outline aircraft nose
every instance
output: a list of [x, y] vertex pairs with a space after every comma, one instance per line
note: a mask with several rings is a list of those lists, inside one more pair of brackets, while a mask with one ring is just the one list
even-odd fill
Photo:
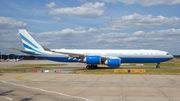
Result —
[[173, 55], [169, 55], [171, 56], [169, 57], [173, 59], [175, 57]]

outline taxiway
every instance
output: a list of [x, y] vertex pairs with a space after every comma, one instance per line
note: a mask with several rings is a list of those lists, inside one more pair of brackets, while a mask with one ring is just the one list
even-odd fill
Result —
[[[138, 75], [126, 75], [128, 74], [122, 75], [95, 75], [75, 74], [53, 73], [5, 73], [0, 75], [0, 101], [12, 101], [10, 100], [17, 101], [180, 101], [180, 95], [179, 97], [180, 89], [180, 75], [142, 75], [144, 74]], [[80, 69], [84, 68], [84, 64], [72, 63], [72, 64], [61, 67], [64, 68], [71, 68], [76, 67], [74, 68]], [[2, 68], [14, 68], [4, 64], [0, 66]], [[55, 62], [47, 61], [43, 61], [48, 63], [53, 63]], [[28, 64], [33, 61], [24, 61]], [[42, 61], [37, 61], [41, 64], [44, 62]], [[16, 64], [24, 64], [19, 62]], [[60, 69], [60, 67], [52, 67], [56, 68]], [[34, 64], [36, 63], [31, 63]]]

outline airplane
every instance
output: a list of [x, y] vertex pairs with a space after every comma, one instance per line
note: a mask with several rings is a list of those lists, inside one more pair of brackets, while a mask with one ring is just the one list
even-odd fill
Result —
[[6, 59], [5, 62], [15, 62], [22, 61], [24, 57], [20, 58], [22, 59]]
[[21, 59], [17, 59], [15, 60], [16, 62], [21, 61], [25, 58], [23, 56]]
[[5, 59], [4, 62], [9, 62], [11, 60], [9, 59]]
[[142, 49], [138, 50], [139, 49], [133, 50], [126, 50], [122, 49], [118, 50], [119, 49], [114, 50], [110, 49], [85, 49], [49, 49], [44, 46], [42, 46], [36, 42], [32, 36], [24, 29], [19, 29], [19, 31], [22, 41], [23, 45], [25, 49], [23, 51], [22, 49], [10, 48], [9, 49], [17, 50], [34, 56], [37, 57], [54, 61], [63, 62], [78, 62], [85, 63], [87, 64], [86, 68], [88, 69], [92, 69], [97, 68], [99, 64], [103, 64], [108, 66], [110, 67], [119, 68], [122, 62], [123, 63], [157, 63], [157, 64], [156, 68], [160, 68], [159, 64], [162, 62], [167, 61], [173, 59], [173, 56], [167, 52], [166, 51], [156, 50], [146, 50]]
[[6, 59], [5, 58], [4, 62], [15, 62], [15, 59], [8, 59], [10, 58]]

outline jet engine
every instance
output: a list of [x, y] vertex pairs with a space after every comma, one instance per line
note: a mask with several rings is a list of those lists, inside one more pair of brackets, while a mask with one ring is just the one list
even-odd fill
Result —
[[109, 59], [105, 61], [105, 64], [111, 67], [119, 67], [121, 62], [121, 60], [119, 59]]
[[86, 62], [88, 64], [93, 64], [93, 65], [97, 64], [101, 64], [101, 56], [88, 56], [84, 58], [83, 61], [84, 62]]

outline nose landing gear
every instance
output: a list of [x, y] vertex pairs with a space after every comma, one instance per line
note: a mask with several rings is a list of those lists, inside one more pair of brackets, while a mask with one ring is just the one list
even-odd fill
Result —
[[157, 63], [157, 64], [156, 68], [160, 68], [160, 63]]

